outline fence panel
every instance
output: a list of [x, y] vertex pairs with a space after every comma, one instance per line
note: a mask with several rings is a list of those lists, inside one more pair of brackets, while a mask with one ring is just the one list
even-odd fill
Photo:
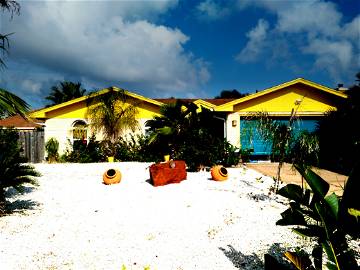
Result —
[[35, 130], [31, 131], [19, 131], [19, 142], [23, 151], [23, 156], [25, 156], [28, 160], [28, 162], [35, 163], [39, 163], [43, 161], [44, 159], [45, 152], [44, 145], [44, 131], [40, 130]]

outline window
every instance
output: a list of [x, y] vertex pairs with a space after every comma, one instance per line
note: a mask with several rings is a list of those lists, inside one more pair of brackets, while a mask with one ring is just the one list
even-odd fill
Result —
[[75, 146], [79, 144], [86, 144], [87, 142], [87, 124], [83, 121], [80, 120], [73, 123], [72, 132], [73, 146]]

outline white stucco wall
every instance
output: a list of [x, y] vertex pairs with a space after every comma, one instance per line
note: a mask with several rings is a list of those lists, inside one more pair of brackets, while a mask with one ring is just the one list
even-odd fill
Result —
[[[69, 145], [68, 140], [72, 141], [72, 130], [73, 124], [77, 121], [83, 121], [88, 124], [88, 120], [83, 118], [53, 118], [45, 121], [45, 143], [52, 137], [56, 138], [59, 143], [59, 153], [60, 155], [64, 154], [66, 150]], [[139, 129], [134, 133], [141, 134], [145, 134], [145, 123], [148, 119], [141, 118], [143, 119], [138, 119], [139, 123]], [[96, 133], [96, 140], [102, 140], [103, 136], [101, 133]], [[90, 127], [87, 132], [88, 140], [92, 133]]]
[[[238, 113], [232, 113], [228, 115], [226, 121], [226, 137], [229, 142], [236, 147], [240, 148], [240, 117]], [[233, 121], [236, 121], [236, 125], [234, 127], [233, 125]]]

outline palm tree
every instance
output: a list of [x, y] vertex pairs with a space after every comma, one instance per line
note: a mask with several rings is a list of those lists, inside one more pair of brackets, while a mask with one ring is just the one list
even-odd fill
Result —
[[187, 103], [177, 100], [176, 103], [169, 104], [163, 105], [160, 109], [161, 116], [155, 116], [153, 119], [146, 121], [147, 130], [150, 134], [149, 139], [150, 144], [157, 142], [167, 149], [163, 150], [172, 152], [171, 154], [176, 156], [178, 151], [179, 146], [183, 143], [184, 139], [184, 134], [190, 127], [192, 121], [196, 115], [196, 111], [197, 107], [194, 103]]
[[133, 100], [132, 101], [123, 89], [116, 89], [111, 87], [107, 93], [100, 95], [90, 95], [88, 106], [88, 117], [90, 120], [90, 125], [94, 132], [101, 132], [108, 147], [110, 157], [115, 155], [115, 151], [114, 143], [124, 134], [125, 131], [130, 130], [134, 133], [139, 126], [136, 116], [138, 112], [137, 105]]
[[3, 117], [11, 116], [16, 114], [20, 114], [21, 116], [25, 118], [25, 114], [29, 111], [29, 105], [23, 100], [14, 94], [4, 89], [0, 88], [0, 118]]
[[294, 139], [294, 122], [296, 118], [296, 110], [293, 109], [291, 113], [290, 117], [287, 123], [272, 119], [267, 112], [260, 111], [249, 115], [249, 119], [256, 119], [256, 128], [259, 133], [261, 137], [267, 144], [271, 145], [272, 151], [272, 156], [277, 159], [279, 162], [277, 170], [277, 175], [275, 179], [274, 187], [270, 189], [276, 191], [277, 191], [281, 180], [281, 170], [284, 163], [286, 159], [289, 154], [291, 144]]
[[20, 156], [20, 148], [18, 142], [18, 134], [15, 130], [9, 129], [0, 129], [0, 216], [5, 213], [6, 205], [5, 188], [10, 187], [14, 187], [21, 191], [19, 188], [23, 183], [27, 183], [36, 184], [35, 177], [40, 175], [34, 168], [33, 166], [24, 163], [24, 158]]
[[52, 103], [48, 106], [51, 106], [65, 102], [76, 98], [81, 97], [85, 94], [86, 90], [81, 87], [81, 83], [76, 83], [65, 81], [61, 82], [59, 86], [52, 86], [50, 94], [44, 99], [50, 100]]
[[[4, 12], [5, 10], [11, 13], [11, 17], [12, 17], [14, 13], [18, 15], [20, 14], [20, 5], [14, 0], [0, 0], [0, 7]], [[12, 34], [13, 33], [7, 34], [1, 34], [0, 32], [0, 51], [4, 52], [2, 53], [7, 53], [8, 51], [9, 45], [9, 41], [8, 36]], [[5, 65], [4, 61], [0, 58], [0, 67], [5, 67]]]

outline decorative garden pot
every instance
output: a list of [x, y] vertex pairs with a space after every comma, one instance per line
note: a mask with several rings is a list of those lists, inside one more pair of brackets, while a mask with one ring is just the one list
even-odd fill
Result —
[[109, 156], [107, 157], [108, 161], [109, 162], [114, 162], [114, 156]]
[[103, 183], [107, 185], [120, 183], [121, 179], [121, 174], [119, 170], [113, 169], [109, 169], [105, 171], [103, 175]]
[[215, 165], [217, 166], [212, 167], [211, 172], [212, 179], [216, 181], [223, 181], [228, 179], [228, 172], [226, 168], [220, 165]]
[[169, 162], [170, 158], [170, 155], [164, 155], [164, 162]]
[[149, 169], [150, 173], [150, 179], [152, 183], [155, 187], [173, 183], [179, 183], [187, 178], [186, 166], [185, 161], [179, 160], [171, 160], [168, 162], [153, 164], [151, 165]]

